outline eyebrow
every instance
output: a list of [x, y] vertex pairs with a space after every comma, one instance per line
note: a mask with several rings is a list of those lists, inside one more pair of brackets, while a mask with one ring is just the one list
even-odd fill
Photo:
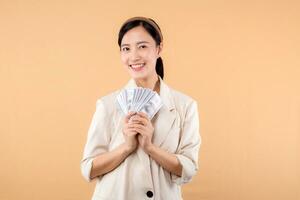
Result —
[[[150, 43], [146, 41], [140, 41], [136, 43], [138, 45], [144, 43]], [[131, 46], [128, 44], [122, 44], [121, 47], [126, 46]]]

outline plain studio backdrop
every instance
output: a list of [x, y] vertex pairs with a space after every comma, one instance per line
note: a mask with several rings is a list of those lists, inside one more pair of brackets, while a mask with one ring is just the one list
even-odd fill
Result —
[[183, 186], [183, 195], [185, 200], [300, 200], [300, 17], [300, 1], [235, 1], [231, 0], [193, 1], [150, 0], [146, 1], [125, 0], [121, 1], [74, 0], [64, 1], [53, 0], [35, 1], [0, 0], [0, 174], [0, 200], [7, 200], [83, 200], [90, 199], [96, 182], [87, 183], [80, 174], [80, 163], [89, 125], [94, 112], [97, 99], [123, 86], [130, 78], [121, 63], [117, 41], [117, 35], [120, 27], [127, 18], [140, 15], [150, 17], [157, 21], [161, 28], [164, 36], [164, 47], [162, 55], [165, 65], [165, 81], [172, 87], [193, 97], [199, 103], [200, 123], [202, 142], [199, 159], [200, 170], [191, 183]]

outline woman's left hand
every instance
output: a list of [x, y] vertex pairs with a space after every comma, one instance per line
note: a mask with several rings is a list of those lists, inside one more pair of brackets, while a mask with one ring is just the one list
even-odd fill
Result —
[[135, 131], [139, 133], [138, 136], [138, 140], [139, 144], [147, 154], [149, 150], [153, 145], [152, 141], [152, 137], [154, 132], [154, 128], [151, 122], [146, 114], [142, 112], [138, 112], [137, 114], [131, 117], [132, 125], [134, 127]]

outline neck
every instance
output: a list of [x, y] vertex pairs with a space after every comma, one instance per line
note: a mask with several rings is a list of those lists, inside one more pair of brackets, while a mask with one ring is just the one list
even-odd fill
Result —
[[159, 75], [154, 75], [156, 76], [149, 77], [142, 79], [136, 79], [135, 81], [138, 87], [148, 88], [152, 90], [157, 92], [159, 95], [160, 86], [160, 82], [158, 76]]

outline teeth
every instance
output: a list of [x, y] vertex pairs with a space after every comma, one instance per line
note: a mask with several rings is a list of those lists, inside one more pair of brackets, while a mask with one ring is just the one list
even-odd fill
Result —
[[143, 67], [144, 66], [143, 62], [142, 64], [138, 64], [130, 65], [132, 68], [136, 68]]

